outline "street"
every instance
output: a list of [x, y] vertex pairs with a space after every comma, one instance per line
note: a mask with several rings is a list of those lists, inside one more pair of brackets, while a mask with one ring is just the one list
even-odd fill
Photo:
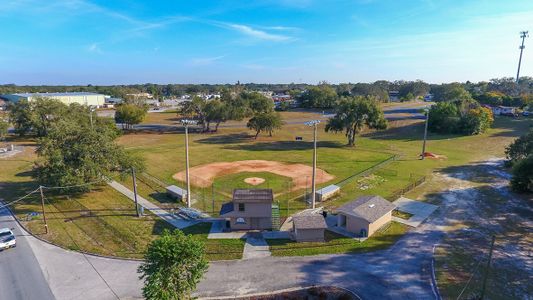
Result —
[[37, 299], [42, 300], [55, 299], [42, 272], [38, 262], [27, 240], [27, 238], [11, 215], [7, 209], [0, 209], [0, 228], [12, 228], [16, 236], [17, 243], [17, 247], [0, 252], [0, 299], [17, 299], [26, 300]]

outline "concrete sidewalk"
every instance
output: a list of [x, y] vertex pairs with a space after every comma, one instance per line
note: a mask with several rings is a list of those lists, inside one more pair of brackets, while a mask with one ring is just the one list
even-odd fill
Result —
[[405, 224], [412, 227], [417, 227], [429, 217], [438, 207], [438, 206], [427, 203], [422, 202], [409, 199], [404, 197], [399, 198], [392, 203], [397, 206], [397, 210], [408, 213], [413, 215], [407, 220], [397, 217], [391, 217], [394, 221]]
[[251, 259], [272, 256], [268, 245], [263, 237], [261, 233], [248, 233], [243, 253], [243, 259]]
[[[138, 204], [169, 223], [178, 229], [182, 229], [193, 225], [199, 223], [199, 221], [193, 220], [186, 220], [177, 216], [149, 201], [137, 194], [137, 198]], [[134, 202], [134, 194], [131, 190], [119, 183], [113, 180], [112, 180], [107, 183], [116, 190], [130, 199]]]

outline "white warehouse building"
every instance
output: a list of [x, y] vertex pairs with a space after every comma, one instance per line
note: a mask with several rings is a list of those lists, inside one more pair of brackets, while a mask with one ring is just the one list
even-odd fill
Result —
[[62, 93], [23, 93], [9, 94], [1, 95], [0, 97], [8, 101], [13, 102], [17, 102], [21, 100], [26, 100], [30, 102], [37, 98], [47, 98], [56, 99], [68, 105], [72, 103], [78, 103], [82, 105], [92, 106], [99, 107], [103, 106], [105, 101], [105, 96], [102, 94], [93, 93], [89, 92], [66, 92]]

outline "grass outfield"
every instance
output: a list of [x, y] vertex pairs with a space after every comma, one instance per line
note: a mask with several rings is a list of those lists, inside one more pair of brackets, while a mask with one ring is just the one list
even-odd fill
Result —
[[[429, 134], [427, 146], [427, 150], [446, 157], [445, 159], [426, 159], [422, 161], [418, 159], [422, 144], [423, 124], [420, 120], [408, 120], [391, 122], [388, 130], [377, 132], [365, 132], [356, 140], [356, 147], [346, 147], [344, 134], [327, 133], [323, 131], [324, 122], [320, 124], [319, 132], [318, 167], [335, 176], [335, 179], [318, 186], [320, 187], [335, 183], [375, 165], [395, 155], [399, 158], [375, 173], [382, 178], [374, 184], [365, 187], [355, 179], [344, 186], [339, 196], [322, 204], [333, 209], [361, 195], [376, 194], [389, 198], [397, 192], [423, 176], [430, 176], [433, 171], [453, 166], [462, 165], [496, 156], [503, 156], [505, 147], [518, 135], [525, 132], [533, 121], [523, 119], [497, 118], [493, 128], [486, 133], [478, 136], [462, 136]], [[272, 160], [290, 163], [301, 163], [310, 165], [312, 160], [312, 131], [305, 125], [290, 124], [270, 137], [261, 134], [257, 140], [251, 138], [250, 132], [244, 128], [221, 128], [216, 134], [190, 134], [190, 157], [191, 167], [214, 162], [255, 159]], [[120, 143], [145, 157], [147, 162], [147, 172], [168, 184], [185, 185], [176, 181], [171, 176], [184, 169], [184, 134], [162, 134], [138, 133], [120, 137]], [[292, 191], [291, 195], [280, 195], [276, 199], [280, 203], [282, 214], [286, 214], [288, 205], [290, 214], [306, 207], [302, 197], [305, 191]], [[201, 200], [194, 205], [209, 212], [213, 211], [212, 206], [213, 190], [209, 188], [195, 188], [194, 183], [202, 180], [193, 176], [191, 180], [194, 194]], [[224, 193], [233, 186], [238, 187], [241, 182], [235, 181], [220, 189], [225, 190], [218, 195], [216, 183], [214, 193], [216, 214], [225, 198]], [[292, 119], [299, 119], [302, 113], [297, 111]], [[295, 136], [304, 137], [302, 142], [294, 141]], [[289, 112], [285, 112], [285, 120], [291, 120]], [[417, 196], [416, 189], [410, 195]]]
[[290, 240], [267, 240], [271, 252], [273, 256], [302, 256], [324, 254], [351, 253], [366, 252], [387, 248], [391, 245], [406, 232], [408, 226], [395, 222], [391, 222], [388, 226], [382, 229], [363, 242], [337, 234], [328, 230], [325, 231], [326, 243], [314, 242], [297, 242]]

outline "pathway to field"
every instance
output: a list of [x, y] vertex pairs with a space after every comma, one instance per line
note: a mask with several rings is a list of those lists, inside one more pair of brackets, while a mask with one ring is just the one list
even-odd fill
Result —
[[[187, 220], [175, 215], [140, 196], [141, 195], [137, 195], [137, 200], [140, 205], [147, 209], [151, 212], [172, 225], [177, 228], [182, 229], [193, 225], [198, 223], [198, 221], [192, 220]], [[129, 189], [123, 185], [113, 180], [107, 183], [116, 190], [124, 195], [133, 201], [134, 201], [134, 193]]]
[[271, 251], [270, 253], [269, 247], [262, 234], [260, 233], [248, 233], [243, 253], [243, 259], [252, 259], [271, 256]]

